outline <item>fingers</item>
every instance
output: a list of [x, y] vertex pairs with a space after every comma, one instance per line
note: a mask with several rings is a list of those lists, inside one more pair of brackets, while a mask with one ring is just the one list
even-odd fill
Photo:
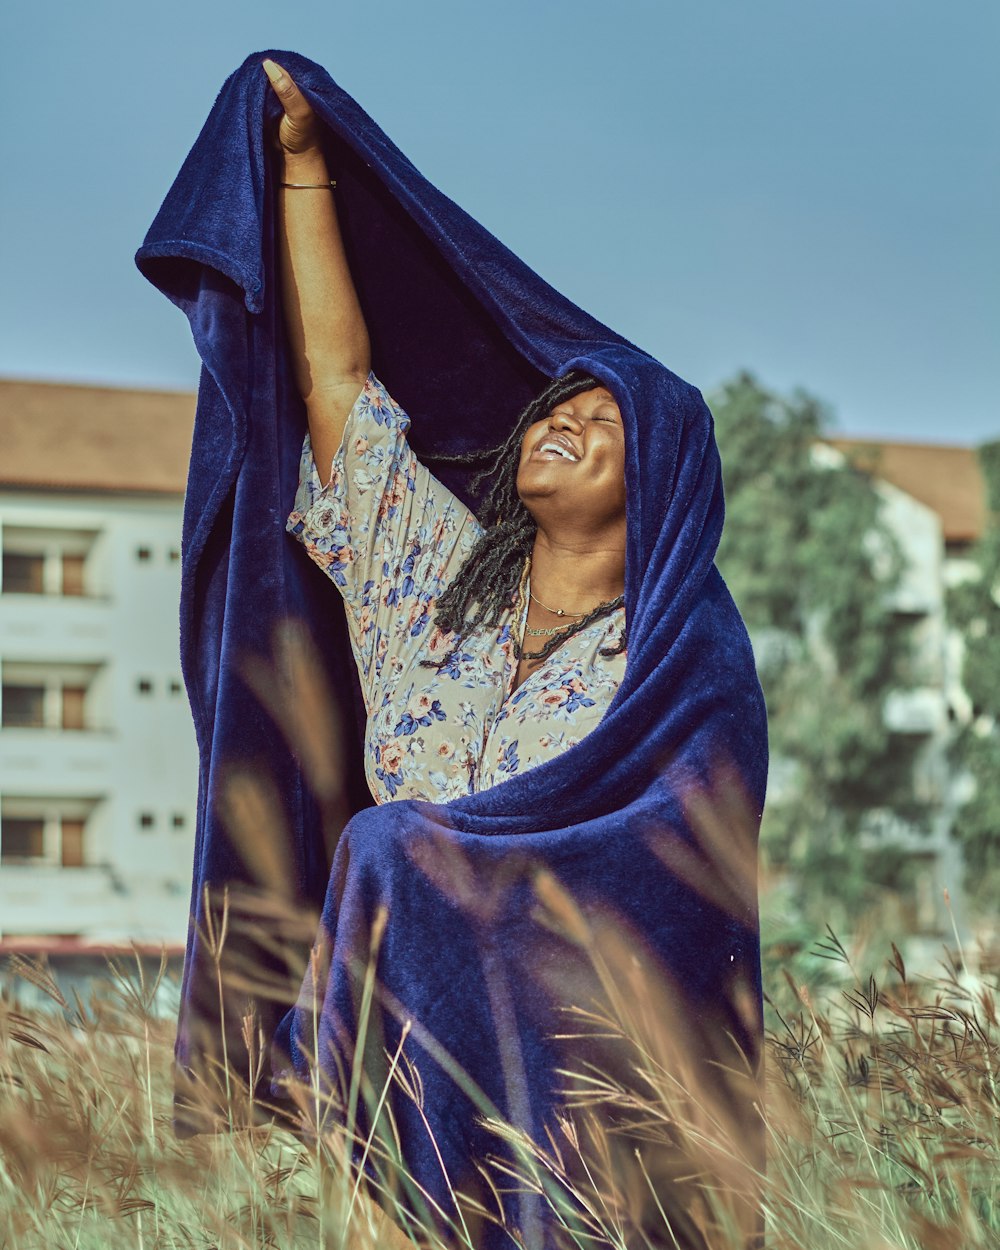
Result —
[[312, 109], [289, 74], [271, 59], [265, 59], [262, 63], [263, 68], [288, 117], [294, 121], [303, 122], [312, 116]]

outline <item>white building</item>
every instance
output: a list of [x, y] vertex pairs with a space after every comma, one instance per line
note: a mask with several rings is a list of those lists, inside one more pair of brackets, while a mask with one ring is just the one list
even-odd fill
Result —
[[178, 656], [181, 515], [194, 412], [193, 395], [4, 380], [0, 382], [0, 673], [0, 937], [8, 950], [40, 933], [92, 943], [134, 938], [177, 946], [186, 934], [197, 797], [197, 752]]
[[[893, 599], [898, 618], [911, 626], [915, 650], [914, 688], [890, 696], [885, 708], [886, 723], [895, 732], [920, 739], [914, 782], [917, 797], [927, 802], [932, 815], [925, 829], [913, 829], [877, 811], [871, 814], [868, 843], [887, 838], [907, 848], [914, 871], [914, 891], [907, 901], [902, 921], [911, 935], [910, 952], [931, 962], [940, 956], [940, 938], [952, 936], [952, 920], [961, 933], [967, 931], [963, 903], [963, 864], [960, 845], [949, 835], [957, 807], [967, 796], [967, 779], [956, 775], [948, 760], [948, 746], [956, 727], [968, 722], [972, 709], [961, 682], [963, 640], [947, 621], [947, 588], [979, 573], [968, 553], [986, 525], [985, 485], [974, 448], [840, 438], [829, 442], [830, 454], [841, 453], [873, 473], [883, 506], [883, 517], [898, 541], [907, 566]], [[951, 915], [944, 897], [949, 892]]]

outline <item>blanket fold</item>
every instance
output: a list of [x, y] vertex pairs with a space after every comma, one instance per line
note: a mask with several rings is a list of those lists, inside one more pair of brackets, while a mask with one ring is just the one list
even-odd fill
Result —
[[[288, 1074], [307, 1078], [317, 1038], [322, 1076], [364, 1132], [373, 1089], [400, 1045], [420, 1076], [420, 1098], [395, 1081], [388, 1102], [411, 1183], [401, 1185], [403, 1208], [456, 1221], [455, 1193], [467, 1196], [466, 1222], [483, 1206], [473, 1243], [484, 1250], [515, 1244], [499, 1217], [529, 1246], [557, 1244], [549, 1205], [527, 1189], [497, 1198], [474, 1163], [490, 1155], [511, 1162], [513, 1147], [481, 1121], [494, 1113], [542, 1142], [567, 1109], [560, 1069], [604, 1049], [565, 1040], [567, 994], [594, 1000], [602, 991], [592, 954], [614, 960], [627, 947], [657, 979], [664, 1024], [714, 1056], [728, 1037], [755, 1070], [761, 1059], [762, 1012], [754, 850], [768, 771], [765, 709], [745, 628], [713, 561], [723, 523], [722, 479], [710, 413], [699, 391], [563, 297], [424, 177], [322, 67], [290, 51], [255, 53], [228, 79], [135, 258], [143, 274], [186, 313], [203, 365], [183, 523], [180, 646], [200, 754], [198, 819], [189, 929], [176, 1048], [175, 1130], [182, 1136], [211, 1127], [196, 1111], [189, 1082], [226, 1049], [226, 1063], [245, 1076], [255, 1060], [241, 1018], [252, 1001], [266, 1042], [256, 1088], [279, 1103]], [[274, 160], [267, 131], [281, 111], [259, 64], [268, 55], [290, 71], [323, 122], [342, 232], [370, 335], [373, 370], [412, 418], [411, 443], [420, 457], [496, 445], [547, 379], [581, 367], [605, 383], [619, 401], [626, 437], [628, 658], [623, 682], [599, 727], [563, 754], [500, 785], [446, 804], [405, 801], [373, 807], [362, 772], [363, 708], [338, 594], [283, 528], [293, 499], [305, 421], [282, 328], [274, 222]], [[340, 780], [336, 795], [318, 793], [310, 746], [288, 729], [296, 714], [263, 699], [247, 668], [268, 655], [295, 621], [332, 699], [335, 726], [320, 754]], [[280, 885], [284, 901], [302, 920], [296, 1001], [247, 989], [247, 968], [278, 983], [289, 960], [230, 912], [228, 938], [235, 952], [217, 988], [217, 895], [225, 887], [263, 896]], [[265, 786], [271, 823], [264, 858], [247, 850], [230, 786], [251, 776]], [[442, 465], [440, 478], [475, 510], [467, 469]], [[738, 1116], [751, 1158], [761, 1159], [762, 1130], [745, 1105]], [[352, 1102], [350, 1068], [360, 1047], [366, 1075]]]

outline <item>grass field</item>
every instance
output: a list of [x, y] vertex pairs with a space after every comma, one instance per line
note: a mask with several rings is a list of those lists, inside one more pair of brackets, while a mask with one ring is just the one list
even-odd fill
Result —
[[[1000, 1245], [1000, 1029], [996, 1013], [999, 950], [944, 951], [937, 976], [912, 978], [893, 944], [882, 956], [880, 974], [852, 975], [860, 960], [830, 933], [814, 948], [812, 983], [795, 978], [776, 960], [764, 964], [767, 1003], [764, 1105], [768, 1151], [767, 1173], [745, 1172], [727, 1141], [710, 1141], [713, 1119], [695, 1097], [679, 1102], [672, 1087], [668, 1044], [629, 1008], [603, 1025], [632, 1033], [639, 1079], [630, 1093], [610, 1079], [599, 1097], [641, 1113], [648, 1143], [668, 1126], [684, 1135], [704, 1175], [727, 1180], [698, 1187], [694, 1218], [713, 1250], [740, 1245], [732, 1191], [755, 1195], [766, 1215], [768, 1248], [813, 1250], [959, 1250]], [[116, 962], [109, 993], [66, 1003], [43, 962], [14, 960], [0, 1009], [0, 1249], [5, 1250], [165, 1250], [169, 1247], [289, 1249], [444, 1244], [433, 1228], [407, 1238], [366, 1197], [349, 1168], [343, 1135], [327, 1134], [311, 1145], [273, 1125], [177, 1140], [171, 1129], [171, 1064], [174, 1025], [150, 1011], [155, 987]], [[631, 1179], [600, 1170], [604, 1145], [593, 1138], [594, 1188], [580, 1198], [590, 1215], [585, 1227], [566, 1232], [566, 1246], [687, 1245], [674, 1220], [644, 1241], [626, 1230], [635, 1181], [647, 1178], [646, 1206], [658, 1196], [639, 1155]], [[26, 978], [52, 998], [51, 1010], [19, 1010], [14, 991]], [[543, 1156], [522, 1142], [527, 1171]], [[450, 1233], [462, 1244], [460, 1223]]]

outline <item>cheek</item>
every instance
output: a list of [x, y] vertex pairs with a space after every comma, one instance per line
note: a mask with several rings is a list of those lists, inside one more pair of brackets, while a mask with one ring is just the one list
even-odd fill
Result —
[[607, 444], [604, 450], [605, 470], [608, 476], [620, 480], [624, 489], [625, 473], [625, 452], [624, 443], [620, 440]]
[[539, 422], [528, 427], [522, 439], [520, 451], [522, 461], [529, 451], [542, 431], [547, 422]]
[[518, 466], [519, 472], [521, 467], [525, 462], [533, 445], [532, 432], [530, 429], [522, 440], [519, 451]]
[[613, 482], [613, 489], [616, 497], [623, 505], [627, 494], [625, 457], [624, 446], [619, 445], [610, 459], [611, 475]]

